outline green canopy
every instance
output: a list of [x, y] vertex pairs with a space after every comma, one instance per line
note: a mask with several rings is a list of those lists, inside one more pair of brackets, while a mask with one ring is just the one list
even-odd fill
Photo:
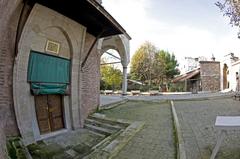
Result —
[[65, 94], [65, 93], [67, 86], [66, 84], [62, 84], [48, 83], [31, 83], [31, 89], [32, 93], [36, 95], [51, 94]]
[[70, 70], [70, 60], [68, 59], [63, 58], [49, 55], [42, 53], [37, 52], [32, 50], [29, 58], [28, 69], [28, 74], [27, 79], [31, 84], [31, 89], [34, 94], [64, 94], [67, 87], [67, 84], [69, 84]]

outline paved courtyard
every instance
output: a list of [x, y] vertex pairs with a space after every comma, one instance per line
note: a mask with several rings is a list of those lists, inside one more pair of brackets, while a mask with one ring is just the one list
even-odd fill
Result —
[[143, 129], [134, 136], [129, 142], [120, 152], [115, 158], [118, 159], [175, 159], [176, 157], [175, 141], [174, 137], [172, 116], [169, 103], [162, 103], [158, 102], [158, 103], [138, 101], [130, 101], [115, 108], [101, 112], [105, 114], [109, 117], [114, 118], [126, 119], [134, 121], [145, 121], [145, 125]]
[[[175, 132], [174, 134], [173, 121], [170, 104], [167, 102], [169, 95], [167, 99], [160, 96], [156, 97], [146, 96], [140, 96], [135, 100], [131, 100], [114, 108], [106, 110], [101, 110], [101, 112], [110, 118], [121, 119], [125, 119], [133, 121], [141, 121], [145, 122], [144, 128], [136, 134], [115, 157], [115, 159], [177, 159]], [[187, 159], [209, 159], [213, 148], [216, 143], [216, 131], [214, 127], [215, 120], [217, 115], [240, 115], [240, 101], [228, 97], [221, 94], [212, 94], [208, 96], [205, 94], [200, 94], [184, 99], [184, 95], [171, 96], [172, 99], [175, 99], [174, 103], [182, 132]], [[45, 140], [44, 146], [42, 142], [36, 149], [36, 145], [33, 145], [32, 153], [37, 159], [39, 154], [35, 154], [39, 150], [47, 152], [43, 155], [48, 154], [57, 158], [74, 158], [74, 156], [83, 156], [89, 153], [91, 148], [103, 139], [91, 133], [87, 130], [83, 129], [72, 133], [68, 133]], [[217, 156], [216, 159], [240, 159], [240, 131], [229, 131], [227, 137], [223, 143]], [[115, 97], [111, 102], [116, 101]]]
[[182, 95], [179, 91], [177, 94], [159, 95], [155, 96], [143, 95], [130, 96], [130, 95], [122, 97], [123, 96], [117, 95], [100, 95], [100, 106], [102, 106], [116, 103], [127, 99], [130, 100], [138, 100], [151, 101], [168, 100], [177, 100], [188, 99], [211, 98], [219, 97], [224, 96], [229, 96], [233, 95], [233, 92], [222, 93], [218, 92], [214, 93], [200, 92], [197, 94], [186, 94], [182, 92]]
[[[177, 113], [182, 131], [187, 157], [189, 159], [209, 159], [211, 154], [212, 150], [216, 143], [216, 131], [214, 127], [215, 120], [217, 115], [240, 115], [240, 101], [236, 101], [230, 98], [223, 98], [221, 99], [202, 100], [186, 101], [180, 101], [174, 102]], [[240, 131], [229, 131], [227, 136], [224, 141], [216, 158], [217, 159], [240, 159]]]

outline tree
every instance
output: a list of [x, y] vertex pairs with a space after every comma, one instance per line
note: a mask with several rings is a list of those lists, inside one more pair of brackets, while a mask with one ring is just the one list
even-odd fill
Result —
[[121, 70], [117, 69], [110, 65], [102, 65], [101, 68], [101, 82], [102, 82], [107, 85], [106, 87], [105, 85], [105, 89], [107, 86], [110, 86], [112, 89], [113, 90], [117, 89], [115, 88], [120, 88], [120, 87], [122, 80], [122, 74]]
[[155, 56], [154, 65], [153, 70], [154, 68], [154, 75], [156, 83], [156, 84], [160, 85], [164, 83], [169, 83], [170, 80], [176, 75], [180, 73], [178, 69], [177, 68], [178, 64], [174, 54], [170, 54], [169, 52], [163, 50], [159, 50]]
[[149, 87], [150, 89], [152, 83], [156, 85], [154, 86], [159, 86], [164, 83], [169, 83], [169, 82], [174, 76], [175, 75], [179, 74], [179, 72], [177, 68], [178, 64], [174, 54], [170, 54], [169, 52], [162, 50], [158, 50], [154, 45], [149, 42], [146, 42], [138, 49], [132, 58], [131, 63], [131, 69], [130, 74], [131, 72], [131, 77], [136, 80], [140, 80], [143, 82], [147, 82], [149, 83]]
[[[218, 6], [223, 13], [223, 15], [229, 17], [230, 19], [230, 23], [233, 27], [234, 26], [240, 27], [240, 1], [236, 0], [220, 0], [222, 1], [218, 1], [214, 4], [217, 6]], [[238, 34], [238, 38], [240, 38], [240, 31]]]
[[149, 42], [145, 42], [145, 43], [141, 45], [139, 49], [136, 51], [131, 60], [131, 70], [130, 72], [132, 79], [139, 80], [143, 82], [148, 81], [150, 86], [151, 84], [151, 80], [153, 72], [152, 69], [154, 61], [154, 57], [157, 51], [156, 47], [152, 44]]

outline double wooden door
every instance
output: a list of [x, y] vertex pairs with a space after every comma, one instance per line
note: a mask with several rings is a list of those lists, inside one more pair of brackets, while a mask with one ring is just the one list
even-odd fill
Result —
[[35, 96], [35, 101], [36, 113], [39, 127], [41, 135], [42, 134], [48, 133], [59, 130], [64, 128], [63, 111], [62, 100], [62, 96], [60, 95], [37, 95], [39, 96]]

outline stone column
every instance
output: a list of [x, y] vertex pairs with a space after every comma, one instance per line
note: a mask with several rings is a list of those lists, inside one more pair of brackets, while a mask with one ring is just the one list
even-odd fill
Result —
[[123, 96], [127, 95], [127, 66], [123, 66], [123, 74], [122, 87], [122, 94]]

